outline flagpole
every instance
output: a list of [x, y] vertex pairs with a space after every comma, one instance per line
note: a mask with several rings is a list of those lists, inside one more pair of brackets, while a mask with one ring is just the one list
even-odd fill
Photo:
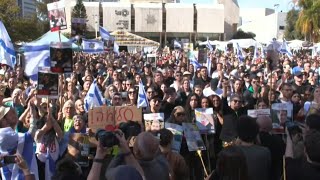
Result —
[[58, 33], [59, 35], [59, 42], [61, 42], [61, 33], [60, 29]]

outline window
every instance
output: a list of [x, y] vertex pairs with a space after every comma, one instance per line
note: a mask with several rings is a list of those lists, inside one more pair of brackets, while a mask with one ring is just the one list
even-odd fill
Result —
[[285, 30], [285, 26], [279, 26], [279, 30]]

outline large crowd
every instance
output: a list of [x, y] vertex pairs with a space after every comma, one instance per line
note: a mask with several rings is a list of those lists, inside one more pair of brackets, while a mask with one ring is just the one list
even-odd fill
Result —
[[[23, 67], [10, 68], [3, 64], [0, 71], [0, 155], [1, 179], [38, 179], [42, 180], [81, 179], [95, 180], [99, 179], [116, 180], [189, 180], [207, 179], [232, 180], [320, 180], [320, 114], [319, 57], [304, 53], [297, 54], [292, 59], [280, 53], [276, 61], [271, 57], [254, 59], [248, 55], [242, 63], [232, 52], [213, 51], [207, 54], [212, 67], [202, 66], [195, 67], [189, 60], [187, 53], [181, 50], [157, 51], [158, 59], [156, 63], [147, 61], [143, 52], [134, 53], [122, 52], [118, 55], [112, 53], [98, 54], [87, 54], [76, 51], [73, 56], [73, 74], [59, 74], [59, 97], [55, 99], [38, 97], [36, 84], [24, 76]], [[143, 83], [149, 107], [143, 107], [143, 114], [154, 113], [164, 113], [164, 121], [180, 125], [185, 122], [192, 123], [196, 121], [195, 108], [213, 108], [215, 133], [202, 135], [207, 143], [200, 159], [198, 152], [188, 150], [186, 139], [182, 139], [180, 152], [172, 151], [173, 133], [165, 128], [155, 132], [147, 130], [140, 124], [133, 121], [125, 122], [116, 129], [94, 133], [88, 126], [88, 114], [85, 110], [84, 100], [93, 81], [97, 84], [104, 98], [104, 106], [137, 106], [139, 82]], [[284, 128], [281, 132], [275, 130], [276, 126], [273, 115], [253, 118], [247, 115], [247, 110], [258, 109], [270, 109], [275, 102], [293, 106], [289, 120], [280, 121], [277, 128]], [[97, 143], [79, 143], [82, 136], [97, 137]], [[105, 143], [117, 144], [117, 146], [110, 146]]]

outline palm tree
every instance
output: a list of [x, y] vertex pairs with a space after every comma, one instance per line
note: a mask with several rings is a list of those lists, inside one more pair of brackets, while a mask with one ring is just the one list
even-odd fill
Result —
[[301, 9], [298, 19], [296, 23], [296, 28], [300, 30], [305, 36], [307, 38], [311, 41], [315, 42], [318, 40], [320, 33], [319, 29], [320, 25], [320, 0], [299, 0], [298, 5]]

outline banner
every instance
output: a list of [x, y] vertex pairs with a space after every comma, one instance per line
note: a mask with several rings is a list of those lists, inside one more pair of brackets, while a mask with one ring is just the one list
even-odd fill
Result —
[[151, 64], [153, 66], [151, 67], [156, 67], [158, 59], [157, 55], [155, 54], [147, 54], [147, 62]]
[[58, 80], [59, 76], [57, 73], [45, 72], [38, 72], [38, 87], [37, 85], [38, 95], [39, 97], [43, 96], [44, 97], [57, 98], [58, 96]]
[[196, 124], [200, 132], [200, 133], [204, 134], [211, 133], [215, 133], [215, 127], [213, 117], [213, 108], [196, 108], [195, 111], [196, 120]]
[[123, 31], [115, 31], [110, 34], [115, 38], [116, 43], [120, 46], [129, 46], [146, 47], [156, 47], [160, 46], [160, 43], [148, 39], [131, 33]]
[[73, 37], [77, 35], [83, 35], [85, 34], [86, 26], [86, 21], [88, 21], [84, 18], [72, 18], [71, 21], [71, 36]]
[[102, 3], [103, 15], [103, 17], [113, 17], [111, 18], [104, 18], [103, 21], [103, 27], [105, 27], [110, 31], [122, 30], [125, 31], [131, 31], [131, 4], [111, 3]]
[[149, 114], [144, 114], [143, 117], [144, 117], [145, 129], [147, 131], [152, 131], [154, 132], [164, 128], [164, 114], [162, 113], [151, 113]]
[[250, 109], [252, 110], [248, 110], [247, 115], [248, 113], [248, 116], [255, 118], [259, 117], [260, 116], [269, 116], [271, 115], [270, 110], [271, 109]]
[[110, 126], [115, 127], [121, 123], [122, 122], [126, 122], [130, 120], [135, 121], [142, 123], [142, 109], [140, 109], [134, 106], [128, 106], [124, 107], [120, 106], [103, 106], [99, 107], [95, 107], [92, 109], [90, 109], [88, 114], [89, 116], [88, 124], [89, 128], [95, 130], [99, 128], [105, 128], [105, 129]]
[[198, 57], [197, 55], [198, 59], [198, 62], [201, 63], [205, 63], [207, 60], [207, 53], [206, 49], [202, 48], [201, 47], [198, 51]]
[[191, 123], [182, 123], [183, 128], [184, 132], [184, 135], [186, 139], [188, 148], [189, 151], [206, 150], [205, 144], [204, 143], [202, 139], [198, 129], [196, 125]]
[[65, 10], [65, 6], [64, 1], [57, 1], [59, 2], [55, 2], [47, 4], [48, 14], [51, 31], [57, 31], [67, 29], [66, 17]]
[[172, 148], [173, 151], [179, 153], [181, 148], [182, 139], [183, 135], [183, 127], [179, 125], [171, 123], [165, 123], [165, 128], [171, 131], [173, 134]]
[[51, 70], [52, 72], [61, 73], [69, 73], [73, 72], [73, 65], [72, 58], [73, 60], [72, 53], [72, 44], [67, 42], [51, 42], [50, 45], [50, 52], [51, 66]]
[[292, 121], [293, 115], [292, 116], [293, 110], [293, 104], [291, 103], [274, 103], [271, 108], [272, 110], [271, 115], [272, 113], [272, 121], [273, 129], [274, 133], [285, 133], [284, 130], [284, 125], [286, 121]]

